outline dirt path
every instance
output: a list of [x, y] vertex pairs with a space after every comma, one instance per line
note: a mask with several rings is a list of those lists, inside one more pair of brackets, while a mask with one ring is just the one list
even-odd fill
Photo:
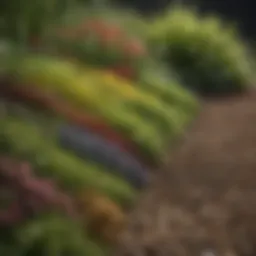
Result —
[[157, 177], [153, 185], [142, 197], [135, 212], [131, 214], [129, 226], [122, 238], [122, 244], [117, 254], [119, 256], [230, 256], [256, 256], [256, 91], [246, 95], [228, 99], [210, 100], [205, 103], [201, 114], [185, 140], [172, 155], [173, 161], [167, 165], [161, 177]]

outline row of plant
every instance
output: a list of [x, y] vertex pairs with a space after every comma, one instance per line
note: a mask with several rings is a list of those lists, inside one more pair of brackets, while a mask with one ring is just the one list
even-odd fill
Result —
[[[139, 194], [140, 190], [148, 184], [150, 177], [149, 171], [152, 167], [160, 164], [162, 158], [169, 147], [170, 142], [181, 136], [191, 119], [197, 111], [197, 102], [191, 94], [181, 87], [173, 83], [173, 89], [169, 89], [164, 83], [158, 87], [153, 80], [135, 83], [124, 79], [110, 71], [97, 70], [60, 58], [34, 54], [25, 54], [17, 57], [6, 70], [0, 85], [5, 110], [1, 118], [0, 141], [2, 157], [9, 157], [11, 161], [25, 161], [32, 166], [36, 177], [44, 177], [56, 183], [74, 202], [74, 208], [78, 216], [73, 223], [80, 223], [80, 234], [87, 231], [91, 239], [86, 241], [81, 248], [70, 248], [77, 251], [77, 255], [86, 255], [89, 241], [93, 240], [99, 249], [105, 244], [116, 240], [125, 223], [124, 211], [131, 207]], [[36, 223], [43, 214], [44, 221], [53, 222], [52, 217], [55, 221], [59, 213], [54, 207], [45, 209], [42, 205], [27, 221], [29, 226], [32, 217]], [[81, 211], [79, 199], [83, 193], [87, 196], [85, 210]], [[35, 250], [33, 242], [27, 250], [31, 253]], [[60, 244], [59, 250], [67, 250], [64, 244]], [[19, 224], [23, 224], [24, 219], [18, 219]], [[10, 224], [17, 228], [17, 222]], [[62, 221], [62, 226], [65, 220], [66, 216]], [[49, 189], [45, 187], [45, 193]], [[67, 219], [67, 225], [71, 225]], [[39, 251], [44, 249], [39, 247]]]
[[[17, 23], [12, 23], [19, 33], [11, 37], [17, 39], [16, 44], [4, 53], [0, 52], [4, 64], [0, 72], [0, 166], [1, 184], [0, 201], [3, 205], [0, 211], [0, 252], [11, 255], [25, 256], [34, 254], [55, 256], [66, 255], [89, 255], [93, 256], [111, 254], [111, 245], [117, 241], [125, 225], [127, 211], [132, 207], [140, 192], [150, 181], [151, 169], [161, 165], [164, 155], [183, 134], [191, 121], [195, 118], [199, 108], [198, 101], [193, 93], [184, 88], [188, 86], [198, 92], [228, 92], [246, 89], [252, 81], [251, 64], [243, 43], [237, 40], [234, 31], [224, 29], [222, 23], [216, 18], [201, 17], [194, 11], [178, 8], [152, 20], [144, 20], [127, 13], [127, 17], [123, 14], [118, 16], [115, 11], [106, 12], [106, 8], [97, 9], [69, 8], [61, 23], [51, 24], [53, 16], [62, 13], [55, 5], [47, 20], [36, 19], [32, 9], [39, 5], [35, 3], [26, 14], [28, 28], [24, 30], [22, 45], [19, 36], [21, 31]], [[7, 13], [11, 12], [10, 6], [6, 3]], [[37, 27], [37, 33], [32, 32], [31, 27]], [[46, 8], [42, 14], [51, 10]]]

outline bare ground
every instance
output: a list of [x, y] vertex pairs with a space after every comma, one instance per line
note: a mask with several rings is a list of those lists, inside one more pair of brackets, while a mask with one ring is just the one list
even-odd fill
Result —
[[142, 196], [135, 211], [130, 215], [130, 222], [126, 231], [121, 238], [120, 247], [115, 255], [123, 256], [256, 256], [256, 92], [251, 92], [241, 96], [235, 96], [223, 99], [208, 100], [203, 103], [203, 109], [199, 117], [181, 145], [171, 154], [172, 160], [159, 172], [152, 185]]

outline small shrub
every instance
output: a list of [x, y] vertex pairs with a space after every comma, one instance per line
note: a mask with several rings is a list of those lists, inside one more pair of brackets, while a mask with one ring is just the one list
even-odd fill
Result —
[[252, 70], [248, 50], [235, 29], [221, 21], [218, 17], [212, 16], [201, 17], [193, 10], [177, 7], [156, 19], [150, 26], [149, 38], [153, 46], [161, 50], [164, 57], [175, 71], [178, 71], [184, 81], [197, 91], [205, 93], [227, 93], [236, 91], [240, 91], [252, 83]]

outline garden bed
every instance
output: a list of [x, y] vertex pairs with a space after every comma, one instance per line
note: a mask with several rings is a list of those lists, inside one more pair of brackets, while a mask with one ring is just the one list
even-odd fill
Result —
[[[212, 252], [216, 256], [255, 256], [253, 244], [255, 229], [248, 221], [254, 218], [252, 195], [256, 186], [253, 172], [256, 166], [255, 155], [255, 92], [233, 95], [246, 91], [255, 79], [250, 51], [233, 27], [223, 22], [216, 16], [202, 16], [194, 10], [183, 7], [174, 7], [151, 20], [137, 16], [123, 10], [134, 23], [125, 25], [125, 15], [116, 16], [116, 9], [107, 15], [108, 6], [67, 6], [60, 10], [56, 1], [48, 11], [47, 4], [26, 2], [19, 13], [13, 13], [12, 3], [6, 5], [4, 12], [5, 36], [8, 42], [1, 49], [2, 64], [0, 74], [0, 151], [1, 201], [4, 205], [0, 210], [0, 252], [4, 255], [33, 256], [37, 254], [49, 256], [71, 255], [76, 256], [98, 256], [113, 255], [112, 251], [129, 218], [129, 225], [120, 240], [120, 249], [116, 255], [152, 256], [157, 255], [176, 256], [210, 256], [202, 252]], [[223, 95], [216, 98], [203, 97], [204, 93]], [[138, 198], [140, 202], [134, 212], [130, 213]], [[197, 95], [201, 95], [202, 103], [198, 101]], [[165, 153], [167, 161], [163, 167]]]

